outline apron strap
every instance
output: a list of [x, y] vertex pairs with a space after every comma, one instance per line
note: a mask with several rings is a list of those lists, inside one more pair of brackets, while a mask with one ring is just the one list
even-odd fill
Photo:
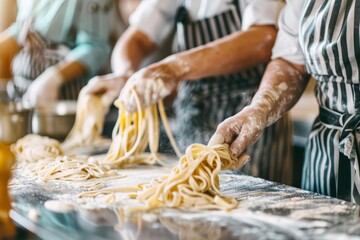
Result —
[[[339, 148], [339, 164], [337, 184], [337, 197], [351, 202], [351, 195], [357, 204], [360, 204], [360, 184], [359, 159], [359, 150], [356, 141], [355, 133], [356, 129], [360, 127], [360, 114], [351, 114], [347, 113], [341, 114], [326, 108], [320, 106], [320, 120], [326, 125], [333, 128], [340, 129]], [[352, 169], [354, 173], [353, 180], [353, 191], [347, 186], [351, 186], [351, 181]]]
[[185, 0], [182, 0], [180, 6], [177, 10], [177, 11], [175, 15], [175, 29], [177, 24], [177, 23], [181, 23], [185, 24], [189, 23], [190, 19], [188, 12], [185, 6]]

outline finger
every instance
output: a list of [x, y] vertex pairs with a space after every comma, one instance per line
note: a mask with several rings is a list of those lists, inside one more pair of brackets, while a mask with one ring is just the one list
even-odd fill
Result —
[[238, 161], [234, 162], [231, 166], [230, 169], [235, 171], [236, 170], [243, 166], [244, 165], [250, 160], [250, 155], [245, 152], [243, 153], [239, 156]]
[[229, 143], [228, 144], [232, 142], [236, 136], [234, 131], [230, 128], [232, 127], [232, 122], [231, 118], [229, 118], [219, 124], [216, 131], [209, 141], [208, 146], [212, 146], [225, 143]]
[[230, 147], [230, 151], [233, 157], [238, 158], [248, 145], [248, 139], [252, 137], [247, 134], [247, 131], [244, 131], [242, 130], [237, 137], [231, 144]]
[[117, 96], [113, 94], [109, 93], [108, 94], [104, 94], [101, 96], [101, 100], [103, 104], [103, 106], [106, 106], [104, 107], [109, 108], [114, 102]]
[[104, 81], [100, 80], [95, 80], [94, 78], [94, 81], [90, 82], [89, 83], [85, 88], [85, 94], [100, 94], [104, 93], [107, 89], [107, 87], [108, 83]]
[[224, 135], [218, 134], [220, 133], [215, 133], [210, 139], [207, 145], [210, 147], [220, 144], [224, 143], [224, 139], [225, 140], [223, 136]]
[[119, 100], [123, 103], [126, 110], [126, 111], [131, 113], [136, 111], [137, 109], [137, 103], [134, 92], [129, 90], [125, 88], [121, 91], [120, 95]]

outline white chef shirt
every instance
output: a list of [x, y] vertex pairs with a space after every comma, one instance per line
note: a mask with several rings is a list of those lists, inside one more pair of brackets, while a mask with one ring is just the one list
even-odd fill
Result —
[[[152, 41], [158, 45], [160, 45], [163, 41], [171, 32], [175, 22], [175, 16], [178, 8], [183, 4], [186, 8], [192, 21], [200, 20], [214, 16], [230, 10], [232, 5], [229, 0], [143, 0], [135, 11], [130, 17], [129, 21], [131, 26], [135, 26], [147, 35]], [[242, 29], [245, 30], [254, 25], [277, 25], [278, 16], [285, 3], [284, 0], [239, 0], [239, 3], [242, 14]]]
[[279, 29], [276, 41], [272, 51], [272, 59], [278, 58], [282, 58], [291, 62], [304, 65], [305, 64], [305, 60], [303, 52], [299, 42], [299, 34], [300, 20], [305, 0], [287, 0], [286, 6], [283, 9], [279, 17], [279, 21], [278, 25]]

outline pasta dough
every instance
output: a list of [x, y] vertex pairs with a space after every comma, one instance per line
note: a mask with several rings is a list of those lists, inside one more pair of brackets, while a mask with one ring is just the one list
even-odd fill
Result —
[[104, 122], [106, 111], [99, 96], [88, 94], [80, 94], [77, 105], [77, 110], [76, 119], [74, 125], [72, 129], [65, 140], [62, 144], [62, 147], [65, 152], [68, 152], [74, 149], [82, 147], [91, 146], [103, 146], [108, 144], [107, 139], [102, 138], [101, 135], [104, 126]]
[[[107, 155], [103, 161], [103, 163], [120, 167], [138, 164], [147, 164], [162, 163], [158, 155], [159, 139], [160, 132], [158, 112], [156, 104], [151, 105], [144, 109], [141, 104], [138, 96], [135, 90], [132, 90], [136, 99], [137, 107], [137, 111], [133, 113], [126, 112], [123, 102], [118, 100], [114, 103], [119, 109], [119, 115], [115, 126], [113, 130], [112, 143]], [[180, 152], [177, 147], [169, 126], [164, 109], [163, 103], [160, 100], [158, 106], [162, 120], [168, 136], [177, 155], [180, 156]], [[150, 154], [143, 153], [149, 145]]]

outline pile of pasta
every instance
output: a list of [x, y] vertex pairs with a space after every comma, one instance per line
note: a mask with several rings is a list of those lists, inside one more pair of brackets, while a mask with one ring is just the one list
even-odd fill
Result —
[[35, 163], [42, 159], [52, 158], [56, 158], [58, 156], [63, 155], [63, 151], [58, 141], [54, 139], [33, 134], [30, 134], [20, 139], [14, 144], [11, 147], [12, 152], [15, 154], [17, 161], [22, 161], [30, 163]]
[[103, 166], [96, 162], [88, 161], [88, 158], [84, 156], [65, 156], [59, 142], [57, 140], [46, 137], [31, 134], [24, 137], [12, 145], [12, 151], [15, 155], [18, 161], [18, 166], [26, 171], [29, 178], [36, 178], [43, 181], [54, 180], [79, 181], [87, 180], [95, 178], [102, 178], [116, 175], [116, 173], [107, 166]]
[[178, 165], [173, 168], [168, 176], [162, 177], [154, 180], [148, 184], [140, 185], [141, 190], [135, 195], [139, 201], [145, 203], [147, 207], [151, 208], [158, 207], [171, 207], [191, 209], [213, 209], [230, 210], [237, 207], [238, 203], [236, 199], [229, 197], [225, 197], [220, 191], [219, 174], [221, 170], [229, 169], [233, 162], [238, 160], [231, 157], [228, 145], [224, 144], [211, 147], [200, 144], [193, 144], [188, 147], [185, 155], [180, 158]]
[[107, 139], [102, 138], [101, 135], [104, 126], [104, 122], [106, 111], [99, 96], [88, 94], [80, 94], [77, 105], [77, 112], [75, 121], [74, 126], [61, 146], [65, 152], [69, 152], [75, 149], [88, 146], [93, 147], [99, 147], [103, 146], [108, 145]]
[[116, 172], [111, 170], [109, 166], [105, 166], [101, 165], [96, 162], [89, 162], [87, 158], [79, 156], [59, 156], [54, 159], [54, 158], [43, 159], [39, 161], [36, 167], [36, 173], [39, 179], [43, 181], [53, 180], [76, 181], [83, 181], [96, 178], [101, 178], [113, 176], [117, 175]]
[[[177, 165], [172, 169], [170, 174], [166, 176], [154, 179], [149, 183], [131, 187], [123, 187], [111, 188], [80, 193], [79, 198], [94, 197], [103, 194], [109, 194], [114, 195], [115, 192], [134, 191], [128, 195], [132, 198], [136, 198], [140, 202], [145, 204], [145, 209], [164, 207], [203, 210], [230, 210], [236, 208], [238, 204], [237, 200], [233, 198], [224, 196], [220, 190], [219, 174], [221, 170], [229, 169], [232, 164], [238, 160], [232, 158], [229, 152], [229, 148], [227, 144], [218, 145], [211, 147], [200, 144], [193, 144], [188, 147], [185, 154], [180, 159]], [[142, 209], [142, 207], [136, 207], [132, 209]]]
[[[135, 90], [132, 90], [137, 104], [137, 111], [133, 112], [133, 113], [126, 111], [124, 103], [118, 100], [114, 103], [119, 109], [118, 118], [113, 130], [112, 139], [112, 143], [106, 157], [103, 159], [103, 163], [106, 164], [118, 167], [123, 167], [138, 164], [153, 164], [157, 163], [162, 164], [162, 162], [158, 155], [160, 133], [159, 118], [159, 113], [164, 126], [165, 130], [174, 150], [178, 156], [182, 156], [178, 148], [171, 132], [162, 101], [144, 108], [141, 103], [139, 98]], [[148, 146], [151, 154], [145, 153]]]

